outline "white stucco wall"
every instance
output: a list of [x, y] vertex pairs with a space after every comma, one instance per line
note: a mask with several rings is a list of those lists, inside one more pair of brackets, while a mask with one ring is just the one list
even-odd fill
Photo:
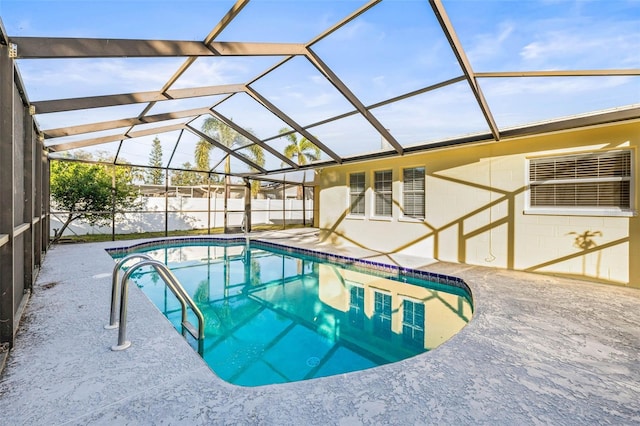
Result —
[[[446, 149], [394, 158], [324, 168], [318, 175], [319, 209], [318, 222], [322, 239], [341, 245], [363, 246], [386, 253], [403, 253], [448, 261], [512, 269], [577, 276], [618, 284], [640, 286], [640, 217], [630, 217], [526, 214], [526, 159], [531, 156], [564, 154], [631, 147], [635, 165], [635, 178], [632, 188], [637, 193], [640, 186], [637, 168], [640, 139], [640, 123], [634, 122], [525, 138], [492, 144]], [[426, 172], [426, 212], [424, 220], [402, 218], [402, 169], [424, 165]], [[373, 216], [373, 175], [375, 170], [393, 170], [393, 216], [385, 220]], [[364, 217], [353, 217], [348, 213], [349, 193], [348, 185], [349, 173], [365, 172], [366, 200], [366, 213]], [[590, 232], [595, 248], [586, 252], [575, 245], [578, 237]], [[639, 199], [635, 196], [635, 210]]]

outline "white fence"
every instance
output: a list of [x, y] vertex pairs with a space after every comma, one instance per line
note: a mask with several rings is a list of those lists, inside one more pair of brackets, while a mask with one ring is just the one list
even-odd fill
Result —
[[[165, 220], [167, 220], [167, 231], [215, 228], [224, 226], [224, 198], [210, 198], [170, 197], [141, 197], [142, 210], [124, 214], [117, 214], [116, 219], [115, 230], [116, 234], [122, 234], [142, 232], [165, 231]], [[281, 199], [251, 199], [251, 222], [253, 226], [266, 224], [275, 225], [302, 223], [310, 224], [313, 219], [313, 200]], [[112, 226], [93, 226], [83, 221], [78, 220], [73, 222], [65, 231], [63, 235], [111, 234]], [[227, 199], [228, 227], [240, 227], [243, 222], [245, 199]], [[52, 210], [50, 223], [52, 235], [61, 227], [67, 214]], [[206, 203], [210, 201], [210, 209]], [[165, 214], [165, 201], [167, 213]]]

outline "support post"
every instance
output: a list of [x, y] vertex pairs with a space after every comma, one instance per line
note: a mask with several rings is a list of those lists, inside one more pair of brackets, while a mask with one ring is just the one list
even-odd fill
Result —
[[9, 46], [0, 44], [0, 199], [7, 203], [0, 210], [0, 241], [0, 272], [0, 345], [8, 342], [10, 349], [13, 345], [14, 313], [14, 253], [13, 240], [14, 218], [14, 151], [14, 95], [15, 91], [13, 59], [9, 58]]
[[251, 196], [252, 196], [251, 189], [251, 183], [248, 178], [244, 178], [245, 187], [244, 190], [244, 205], [245, 227], [245, 232], [251, 232], [252, 227], [251, 224], [251, 216], [252, 210], [251, 201], [252, 203]]
[[116, 183], [116, 167], [114, 163], [113, 167], [112, 180], [112, 241], [115, 241], [115, 225], [116, 205], [116, 190], [117, 192]]
[[283, 230], [286, 229], [286, 180], [283, 180], [282, 201], [282, 206]]
[[164, 193], [165, 197], [165, 209], [164, 232], [164, 236], [167, 237], [168, 235], [168, 202], [169, 180], [168, 169], [169, 168], [165, 169], [165, 189]]
[[207, 208], [208, 206], [207, 215], [207, 234], [210, 235], [211, 233], [211, 173], [207, 174], [207, 182], [208, 186], [207, 195]]
[[34, 244], [33, 255], [34, 253], [34, 267], [39, 268], [42, 261], [42, 250], [43, 252], [42, 238], [44, 222], [42, 212], [43, 177], [43, 169], [42, 158], [43, 143], [39, 136], [35, 133], [34, 127], [34, 149], [33, 156], [34, 180], [34, 201], [33, 206], [34, 228], [33, 240]]
[[29, 224], [29, 228], [23, 233], [23, 259], [24, 291], [26, 292], [31, 290], [33, 284], [34, 268], [34, 220], [34, 162], [34, 138], [33, 119], [29, 112], [29, 108], [23, 106], [24, 113], [22, 149], [23, 151], [23, 193], [24, 207], [22, 219], [22, 223]]
[[43, 248], [45, 252], [48, 250], [50, 238], [50, 161], [47, 152], [43, 149], [42, 154], [42, 180], [43, 184], [42, 197], [42, 216], [44, 221], [42, 227]]
[[230, 194], [229, 183], [230, 177], [229, 175], [225, 175], [224, 186], [224, 210], [223, 215], [224, 221], [223, 225], [224, 229], [224, 233], [227, 234], [229, 232], [228, 225], [228, 201]]

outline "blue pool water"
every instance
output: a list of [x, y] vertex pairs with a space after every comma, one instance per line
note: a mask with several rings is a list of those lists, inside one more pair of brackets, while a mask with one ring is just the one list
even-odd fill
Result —
[[[237, 385], [252, 386], [296, 381], [366, 369], [408, 358], [437, 347], [465, 326], [472, 314], [472, 305], [468, 294], [461, 288], [431, 282], [395, 272], [374, 271], [291, 252], [253, 242], [248, 246], [243, 243], [167, 243], [137, 250], [167, 264], [205, 316], [205, 336], [203, 357], [217, 375], [226, 381]], [[134, 281], [176, 328], [180, 329], [180, 305], [154, 271], [141, 268], [134, 276]], [[190, 322], [198, 324], [191, 313]], [[188, 336], [193, 347], [197, 344]]]

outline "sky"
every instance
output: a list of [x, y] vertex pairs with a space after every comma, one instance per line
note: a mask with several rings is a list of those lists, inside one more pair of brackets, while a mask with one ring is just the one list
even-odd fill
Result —
[[[474, 72], [569, 70], [640, 70], [640, 0], [442, 0]], [[385, 0], [310, 47], [366, 107], [463, 75], [427, 0]], [[234, 3], [230, 1], [102, 0], [0, 0], [0, 17], [8, 36], [124, 38], [202, 41]], [[500, 129], [620, 107], [640, 104], [640, 76], [478, 78], [478, 83]], [[111, 58], [107, 59], [18, 60], [18, 66], [31, 101], [159, 90], [180, 66], [185, 58]], [[405, 147], [490, 131], [467, 82], [463, 81], [370, 110], [374, 116]], [[307, 43], [367, 2], [352, 0], [252, 0], [215, 41]], [[296, 57], [250, 85], [303, 127], [355, 109], [305, 57]], [[199, 57], [172, 89], [248, 82], [283, 59], [278, 57]], [[355, 115], [308, 130], [339, 156], [360, 155], [386, 147], [377, 131], [362, 116]], [[285, 124], [245, 94], [236, 94], [215, 109], [263, 139], [275, 136]], [[35, 116], [42, 130], [137, 116], [146, 104]], [[130, 162], [147, 164], [152, 136], [123, 142], [120, 156]], [[211, 106], [220, 96], [157, 103], [148, 114]], [[197, 136], [182, 136], [170, 165], [178, 166], [191, 159]], [[159, 135], [167, 163], [179, 133]], [[268, 154], [267, 169], [281, 168], [281, 160]], [[275, 138], [268, 143], [281, 152], [287, 141]], [[101, 148], [116, 153], [119, 142]], [[235, 171], [242, 171], [243, 164], [236, 162]], [[201, 126], [202, 118], [191, 125]]]

